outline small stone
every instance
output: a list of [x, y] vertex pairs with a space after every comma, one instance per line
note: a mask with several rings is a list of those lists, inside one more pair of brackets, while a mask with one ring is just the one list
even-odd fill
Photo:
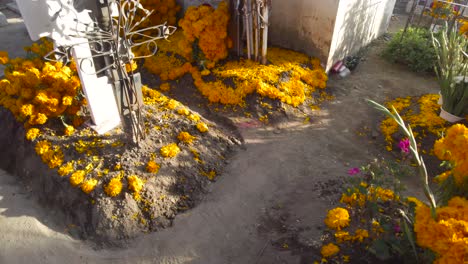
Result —
[[371, 134], [372, 138], [375, 139], [379, 136], [379, 132], [377, 130], [373, 130]]

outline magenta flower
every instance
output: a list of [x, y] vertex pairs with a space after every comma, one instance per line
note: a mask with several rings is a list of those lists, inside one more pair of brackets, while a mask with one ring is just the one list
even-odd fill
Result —
[[394, 232], [397, 233], [401, 233], [402, 232], [401, 228], [397, 223], [394, 227]]
[[360, 169], [355, 167], [356, 168], [352, 168], [348, 170], [348, 174], [350, 175], [354, 175], [359, 173], [360, 171]]
[[405, 138], [407, 139], [403, 139], [399, 142], [399, 146], [402, 152], [407, 153], [409, 153], [410, 144], [409, 139]]

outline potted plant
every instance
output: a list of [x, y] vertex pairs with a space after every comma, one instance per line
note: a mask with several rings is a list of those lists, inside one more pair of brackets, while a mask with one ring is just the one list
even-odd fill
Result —
[[432, 35], [432, 40], [435, 50], [437, 63], [435, 69], [440, 88], [440, 93], [442, 97], [442, 104], [440, 116], [450, 122], [456, 122], [462, 120], [468, 113], [468, 55], [465, 51], [468, 45], [468, 39], [464, 36], [460, 34], [455, 30], [450, 30], [445, 26], [438, 36]]

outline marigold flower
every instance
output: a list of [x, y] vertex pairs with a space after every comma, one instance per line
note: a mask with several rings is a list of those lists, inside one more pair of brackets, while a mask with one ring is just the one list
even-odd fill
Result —
[[357, 229], [355, 232], [355, 237], [354, 235], [353, 240], [361, 242], [363, 242], [364, 239], [369, 237], [369, 234], [367, 230], [363, 229]]
[[0, 64], [4, 64], [3, 65], [8, 63], [9, 61], [8, 52], [4, 51], [0, 51]]
[[180, 148], [178, 147], [176, 143], [172, 143], [172, 144], [167, 145], [161, 148], [160, 151], [161, 155], [166, 158], [172, 158], [176, 156], [180, 152]]
[[40, 134], [40, 130], [37, 128], [32, 128], [28, 129], [28, 130], [26, 134], [26, 139], [30, 140], [31, 141], [35, 140]]
[[199, 131], [203, 133], [207, 132], [208, 130], [208, 128], [207, 124], [206, 124], [203, 122], [198, 122], [196, 126]]
[[187, 144], [192, 144], [192, 143], [195, 138], [195, 137], [191, 135], [187, 132], [183, 131], [184, 132], [180, 132], [178, 136], [178, 139], [183, 142]]
[[338, 246], [332, 243], [330, 243], [321, 247], [321, 253], [324, 258], [328, 258], [337, 254], [340, 250]]
[[349, 225], [350, 219], [349, 214], [347, 209], [339, 207], [333, 209], [328, 211], [327, 216], [325, 220], [325, 223], [329, 228], [337, 230], [341, 230], [341, 228], [343, 228]]
[[85, 181], [81, 184], [81, 189], [84, 193], [88, 194], [94, 190], [98, 182], [98, 180], [93, 178]]
[[171, 87], [169, 83], [164, 83], [162, 84], [161, 84], [159, 88], [160, 88], [161, 91], [166, 91], [166, 92], [170, 90], [171, 88]]
[[49, 141], [45, 140], [37, 142], [36, 147], [35, 145], [35, 150], [38, 155], [43, 155], [51, 150], [51, 143]]
[[75, 187], [79, 185], [83, 182], [85, 178], [86, 172], [82, 170], [78, 170], [73, 173], [72, 174], [69, 179], [71, 184], [71, 185]]
[[146, 169], [147, 172], [152, 173], [157, 173], [159, 171], [160, 165], [153, 161], [149, 161], [147, 164]]
[[142, 189], [144, 185], [143, 179], [142, 181], [138, 176], [134, 175], [127, 177], [128, 184], [128, 188], [135, 193], [139, 193]]
[[60, 176], [65, 176], [73, 172], [74, 168], [73, 167], [73, 162], [67, 162], [66, 164], [61, 166], [60, 168], [59, 166], [58, 172]]
[[69, 136], [71, 136], [74, 132], [75, 130], [73, 126], [67, 125], [64, 130], [64, 135]]
[[120, 179], [121, 178], [115, 177], [114, 176], [104, 188], [105, 193], [109, 196], [112, 197], [114, 197], [118, 195], [122, 190], [122, 183]]

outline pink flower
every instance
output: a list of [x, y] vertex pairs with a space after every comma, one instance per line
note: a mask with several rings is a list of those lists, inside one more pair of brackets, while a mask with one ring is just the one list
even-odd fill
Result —
[[394, 227], [394, 232], [397, 233], [401, 233], [402, 232], [401, 228], [397, 223]]
[[356, 168], [352, 168], [348, 170], [348, 174], [350, 175], [354, 175], [359, 173], [360, 171], [360, 169], [355, 167]]
[[409, 149], [410, 145], [409, 139], [405, 138], [407, 139], [403, 139], [399, 142], [399, 146], [402, 152], [407, 153], [409, 153]]

